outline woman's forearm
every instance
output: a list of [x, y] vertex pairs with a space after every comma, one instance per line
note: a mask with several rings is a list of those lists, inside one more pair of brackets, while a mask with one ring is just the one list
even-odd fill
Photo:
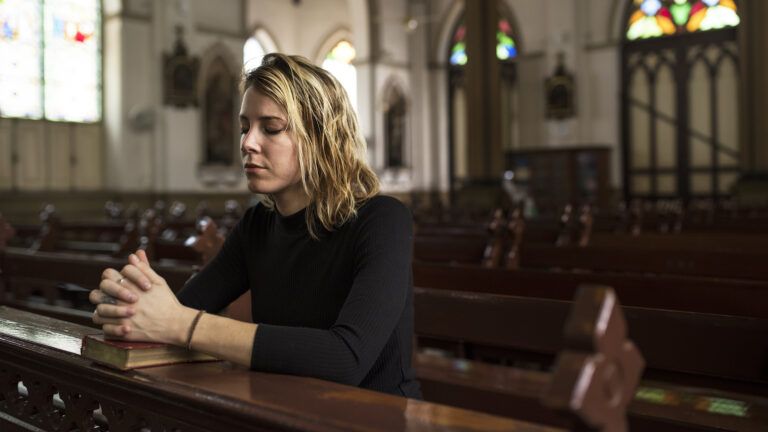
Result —
[[[249, 367], [251, 363], [251, 357], [255, 335], [258, 326], [252, 323], [248, 323], [206, 313], [201, 316], [192, 333], [191, 346], [193, 350], [203, 352], [218, 358]], [[189, 335], [189, 330], [198, 311], [191, 308], [184, 307], [180, 319], [187, 323], [184, 327], [186, 331], [177, 333], [175, 340], [177, 345], [186, 346]]]

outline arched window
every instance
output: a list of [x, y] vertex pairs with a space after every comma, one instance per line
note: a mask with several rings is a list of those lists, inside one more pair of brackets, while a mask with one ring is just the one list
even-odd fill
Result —
[[737, 13], [737, 6], [733, 0], [698, 0], [694, 1], [684, 0], [663, 1], [659, 0], [634, 0], [626, 32], [627, 40], [633, 40], [719, 29], [736, 26], [741, 22]]
[[[467, 162], [466, 157], [469, 145], [466, 133], [466, 96], [464, 86], [464, 65], [473, 60], [466, 54], [466, 28], [462, 15], [455, 24], [448, 55], [449, 73], [449, 83], [450, 155], [450, 175], [452, 184], [459, 184], [467, 175]], [[518, 92], [516, 86], [516, 60], [519, 50], [511, 23], [504, 10], [499, 6], [501, 12], [496, 31], [496, 56], [500, 64], [501, 81], [500, 86], [501, 91], [500, 100], [502, 146], [505, 151], [511, 150], [519, 146], [519, 133], [517, 109]]]
[[248, 71], [257, 67], [261, 64], [262, 59], [266, 53], [263, 47], [255, 37], [250, 37], [244, 45], [244, 70]]
[[[497, 32], [497, 45], [496, 52], [497, 58], [501, 61], [507, 61], [511, 60], [517, 56], [517, 50], [512, 33], [511, 26], [508, 19], [503, 18], [499, 20]], [[454, 66], [462, 66], [466, 64], [468, 60], [465, 41], [466, 33], [466, 27], [462, 21], [457, 27], [453, 34], [450, 58], [450, 64]]]
[[243, 49], [243, 61], [244, 69], [246, 72], [259, 66], [261, 63], [264, 56], [269, 53], [278, 51], [275, 43], [264, 28], [258, 28], [253, 34], [245, 43]]
[[351, 103], [353, 109], [357, 110], [357, 77], [356, 68], [352, 63], [356, 55], [355, 47], [348, 40], [342, 40], [335, 45], [327, 54], [321, 66], [327, 70], [338, 79], [346, 91]]
[[735, 30], [740, 21], [736, 2], [732, 0], [631, 0], [626, 11], [625, 39], [622, 51], [622, 139], [625, 198], [664, 198], [720, 197], [728, 195], [739, 174], [738, 99], [738, 49]]
[[0, 116], [75, 122], [96, 122], [101, 120], [101, 12], [99, 0], [44, 1], [40, 0], [5, 0], [0, 3], [0, 95]]

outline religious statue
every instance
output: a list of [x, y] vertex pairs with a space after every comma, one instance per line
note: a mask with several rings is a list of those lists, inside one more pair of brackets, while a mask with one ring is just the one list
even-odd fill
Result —
[[164, 103], [167, 105], [173, 105], [180, 108], [190, 105], [197, 106], [197, 97], [196, 86], [200, 62], [199, 58], [189, 55], [183, 39], [183, 28], [180, 26], [176, 26], [176, 38], [174, 50], [172, 54], [164, 54], [163, 74], [164, 78]]
[[575, 81], [573, 75], [565, 69], [564, 53], [558, 53], [558, 62], [553, 75], [546, 79], [545, 83], [546, 99], [546, 110], [548, 118], [561, 119], [572, 117], [575, 115], [575, 101], [574, 97], [575, 89]]

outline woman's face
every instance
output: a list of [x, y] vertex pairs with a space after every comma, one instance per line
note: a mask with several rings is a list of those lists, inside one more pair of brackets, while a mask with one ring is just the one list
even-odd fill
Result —
[[249, 191], [256, 193], [279, 195], [291, 195], [302, 191], [300, 181], [301, 177], [298, 161], [296, 143], [287, 130], [287, 114], [271, 99], [259, 91], [251, 87], [246, 90], [243, 97], [240, 113], [241, 135], [240, 147]]

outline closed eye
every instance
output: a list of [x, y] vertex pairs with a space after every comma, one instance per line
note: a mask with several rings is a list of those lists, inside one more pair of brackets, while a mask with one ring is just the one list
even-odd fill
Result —
[[264, 132], [269, 135], [277, 135], [285, 130], [284, 128], [278, 129], [276, 129], [264, 128]]

